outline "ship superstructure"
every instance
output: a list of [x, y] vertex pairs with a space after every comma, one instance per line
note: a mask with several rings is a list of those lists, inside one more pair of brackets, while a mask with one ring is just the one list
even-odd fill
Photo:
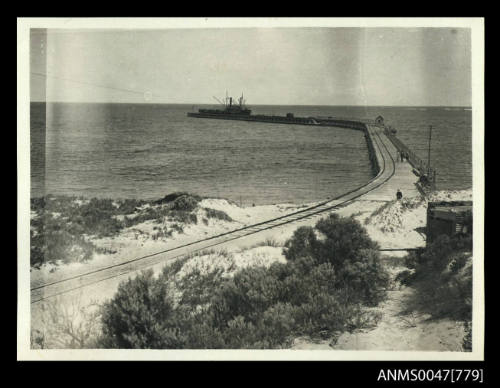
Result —
[[242, 115], [247, 116], [251, 115], [251, 110], [244, 106], [245, 101], [242, 93], [241, 97], [238, 98], [238, 103], [236, 104], [233, 103], [234, 100], [233, 97], [228, 97], [226, 92], [226, 97], [223, 102], [214, 96], [214, 97], [223, 107], [223, 109], [200, 109], [199, 113], [203, 114], [216, 115]]

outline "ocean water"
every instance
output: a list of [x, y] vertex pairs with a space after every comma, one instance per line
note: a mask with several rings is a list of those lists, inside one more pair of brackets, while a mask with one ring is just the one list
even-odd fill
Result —
[[[372, 177], [364, 135], [361, 131], [338, 128], [188, 118], [185, 113], [202, 106], [183, 105], [121, 104], [31, 103], [31, 196], [36, 197], [48, 194], [80, 195], [88, 197], [132, 198], [155, 199], [175, 191], [187, 191], [210, 197], [227, 198], [243, 205], [287, 202], [302, 203], [334, 197], [363, 184]], [[380, 114], [398, 130], [398, 136], [421, 156], [427, 158], [428, 125], [434, 125], [431, 162], [437, 169], [438, 189], [459, 189], [471, 187], [471, 112], [463, 109], [426, 108], [291, 106], [251, 106], [254, 113], [283, 115], [291, 111], [297, 116], [319, 115], [373, 118]]]

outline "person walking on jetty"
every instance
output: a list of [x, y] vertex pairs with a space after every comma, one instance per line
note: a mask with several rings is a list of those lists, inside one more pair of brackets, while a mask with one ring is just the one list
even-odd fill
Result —
[[403, 195], [402, 196], [402, 191], [401, 193], [400, 189], [398, 189], [396, 195], [397, 200], [401, 200]]

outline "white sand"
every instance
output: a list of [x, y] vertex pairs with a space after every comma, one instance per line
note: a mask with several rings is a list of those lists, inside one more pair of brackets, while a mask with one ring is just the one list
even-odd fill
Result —
[[[204, 238], [237, 229], [243, 226], [260, 222], [296, 211], [306, 205], [281, 204], [250, 207], [242, 207], [223, 199], [205, 199], [200, 202], [198, 213], [198, 224], [185, 225], [182, 233], [174, 232], [172, 236], [165, 239], [153, 240], [152, 235], [156, 232], [153, 227], [164, 226], [170, 228], [175, 222], [166, 221], [162, 224], [155, 224], [151, 220], [127, 229], [115, 237], [92, 240], [96, 245], [117, 252], [110, 254], [95, 254], [92, 260], [81, 263], [76, 262], [56, 265], [47, 264], [38, 269], [31, 269], [31, 280], [32, 286], [69, 277], [128, 260], [137, 257], [173, 248]], [[382, 248], [413, 248], [425, 245], [425, 237], [422, 231], [425, 226], [427, 201], [417, 197], [391, 202], [377, 215], [370, 217], [374, 211], [384, 206], [385, 202], [367, 201], [356, 201], [347, 206], [334, 211], [342, 216], [354, 216], [367, 230], [371, 238], [378, 242]], [[236, 240], [232, 245], [237, 249], [252, 246], [266, 238], [273, 238], [282, 245], [299, 225], [314, 225], [319, 218], [299, 222]], [[455, 191], [438, 192], [432, 195], [431, 200], [463, 200], [472, 198], [471, 190]], [[205, 214], [201, 207], [225, 211], [234, 220], [231, 222], [210, 218], [207, 226], [201, 221]]]
[[[304, 207], [291, 204], [268, 205], [242, 208], [224, 199], [203, 199], [198, 210], [198, 224], [184, 225], [183, 233], [175, 233], [165, 240], [152, 240], [155, 225], [150, 221], [126, 229], [117, 237], [91, 240], [99, 246], [115, 250], [114, 254], [96, 254], [89, 262], [54, 265], [45, 265], [40, 269], [31, 269], [32, 285], [64, 278], [140, 256], [179, 246], [190, 242], [284, 215]], [[411, 317], [412, 326], [404, 325], [405, 319], [397, 315], [402, 295], [412, 291], [408, 289], [392, 291], [387, 301], [379, 307], [384, 313], [382, 320], [376, 328], [370, 331], [342, 335], [335, 346], [336, 349], [417, 350], [456, 350], [463, 336], [463, 329], [460, 324], [448, 320], [426, 322], [420, 317]], [[335, 211], [342, 216], [353, 216], [366, 228], [369, 235], [383, 248], [412, 248], [426, 245], [422, 230], [425, 226], [427, 201], [418, 197], [388, 203], [373, 201], [356, 201]], [[279, 245], [283, 245], [299, 225], [314, 225], [319, 218], [295, 223], [239, 239], [224, 245], [229, 251], [229, 255], [211, 254], [192, 257], [181, 270], [181, 275], [197, 269], [204, 272], [219, 268], [226, 272], [226, 276], [231, 276], [239, 269], [251, 266], [268, 266], [274, 261], [285, 262], [281, 247], [255, 245], [271, 238]], [[431, 200], [472, 200], [472, 190], [458, 191], [437, 192], [431, 196]], [[210, 218], [207, 226], [202, 221], [205, 207], [226, 212], [234, 221], [230, 222]], [[116, 285], [109, 286], [102, 282], [92, 286], [91, 294], [102, 299], [112, 298]], [[307, 339], [297, 339], [294, 348], [299, 349], [332, 349], [327, 341], [315, 343]], [[394, 252], [394, 256], [404, 256], [403, 252]], [[164, 265], [157, 265], [156, 272]], [[167, 222], [163, 222], [168, 227], [172, 225]]]
[[425, 246], [425, 232], [427, 212], [427, 203], [430, 201], [447, 201], [472, 200], [472, 192], [469, 190], [461, 191], [442, 191], [433, 193], [428, 200], [420, 196], [409, 198], [405, 198], [399, 201], [392, 201], [378, 214], [368, 217], [364, 217], [360, 220], [367, 230], [371, 238], [378, 242], [382, 248], [413, 248]]
[[312, 341], [311, 339], [302, 337], [295, 340], [292, 349], [366, 350], [405, 351], [462, 351], [462, 340], [465, 334], [463, 323], [448, 319], [432, 320], [427, 320], [428, 316], [416, 313], [408, 314], [403, 314], [404, 301], [414, 290], [408, 287], [398, 290], [389, 291], [387, 300], [382, 303], [375, 310], [382, 313], [382, 318], [374, 328], [358, 330], [352, 333], [347, 332], [343, 333], [335, 340]]
[[[133, 258], [150, 254], [173, 248], [208, 237], [216, 235], [269, 219], [278, 217], [297, 210], [300, 206], [289, 204], [268, 205], [242, 208], [224, 199], [205, 199], [200, 202], [197, 212], [198, 224], [184, 224], [182, 233], [174, 231], [172, 236], [155, 240], [151, 237], [157, 232], [154, 227], [166, 227], [171, 230], [173, 224], [180, 224], [176, 222], [165, 221], [161, 224], [157, 224], [152, 221], [148, 221], [123, 230], [118, 236], [98, 239], [94, 238], [90, 240], [99, 247], [104, 248], [117, 252], [110, 254], [94, 254], [93, 259], [82, 263], [78, 262], [52, 264], [45, 264], [39, 269], [31, 269], [31, 282], [32, 286], [58, 280], [129, 260]], [[230, 222], [209, 217], [207, 225], [202, 220], [206, 214], [202, 208], [209, 208], [226, 212], [234, 220]], [[239, 240], [236, 246], [244, 245]]]

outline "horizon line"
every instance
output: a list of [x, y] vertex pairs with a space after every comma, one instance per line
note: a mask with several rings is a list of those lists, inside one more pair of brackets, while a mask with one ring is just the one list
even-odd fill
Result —
[[[295, 106], [318, 107], [318, 106], [325, 107], [410, 107], [421, 107], [450, 108], [472, 108], [472, 105], [341, 105], [337, 104], [333, 105], [317, 104], [252, 104], [248, 106]], [[30, 100], [30, 103], [57, 103], [61, 104], [65, 103], [72, 104], [132, 104], [139, 105], [137, 104], [146, 105], [212, 105], [214, 106], [219, 104], [209, 103], [175, 102], [112, 102], [90, 101], [54, 101], [34, 100]]]

